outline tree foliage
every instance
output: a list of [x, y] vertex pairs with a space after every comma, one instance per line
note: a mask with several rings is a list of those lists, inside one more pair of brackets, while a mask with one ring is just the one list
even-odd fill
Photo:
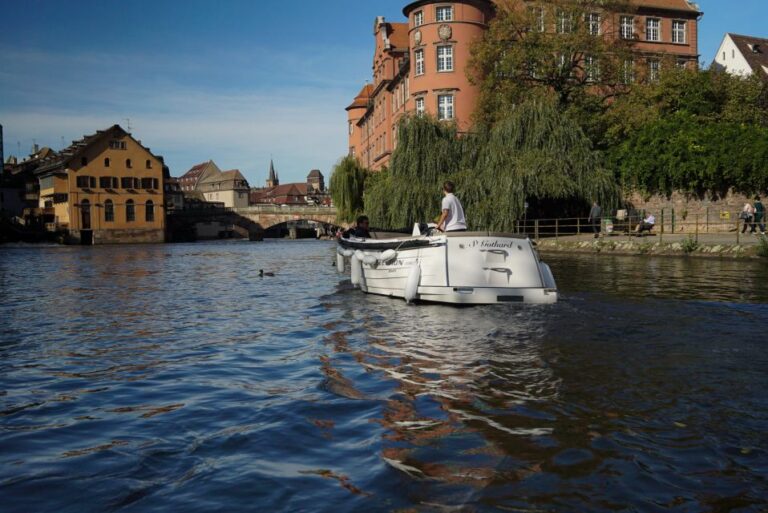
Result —
[[704, 120], [688, 112], [679, 112], [653, 121], [636, 130], [623, 142], [611, 151], [610, 157], [625, 187], [651, 192], [669, 193], [679, 191], [694, 194], [701, 194], [707, 191], [722, 194], [732, 188], [748, 194], [768, 189], [768, 128], [729, 121]]
[[[532, 4], [523, 0], [498, 0], [497, 12], [482, 40], [473, 45], [468, 77], [480, 86], [481, 96], [477, 116], [479, 121], [491, 124], [504, 117], [517, 105], [529, 98], [554, 97], [562, 108], [573, 105], [606, 108], [610, 99], [624, 91], [632, 73], [632, 41], [607, 33], [615, 24], [606, 23], [610, 12], [631, 12], [633, 8], [627, 0], [550, 0], [544, 4]], [[594, 33], [597, 26], [600, 33]]]
[[553, 104], [539, 101], [529, 101], [519, 106], [505, 119], [489, 130], [457, 137], [455, 127], [424, 117], [407, 117], [400, 127], [398, 145], [391, 162], [391, 167], [366, 189], [365, 208], [376, 226], [391, 228], [406, 226], [416, 221], [431, 220], [439, 213], [442, 181], [450, 179], [457, 183], [457, 195], [463, 203], [471, 229], [512, 230], [516, 221], [523, 217], [526, 201], [534, 199], [583, 200], [599, 199], [607, 205], [616, 202], [618, 191], [611, 173], [602, 168], [599, 155], [592, 151], [590, 142], [578, 125]]
[[363, 193], [368, 173], [353, 156], [347, 156], [340, 160], [333, 169], [329, 185], [331, 197], [337, 210], [337, 219], [342, 222], [352, 222], [363, 210]]

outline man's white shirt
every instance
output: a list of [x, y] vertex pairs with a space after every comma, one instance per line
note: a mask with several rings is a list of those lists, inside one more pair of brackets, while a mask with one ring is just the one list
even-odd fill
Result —
[[462, 205], [453, 193], [449, 193], [442, 199], [442, 210], [448, 210], [448, 215], [445, 221], [445, 231], [466, 230], [467, 228], [465, 216]]

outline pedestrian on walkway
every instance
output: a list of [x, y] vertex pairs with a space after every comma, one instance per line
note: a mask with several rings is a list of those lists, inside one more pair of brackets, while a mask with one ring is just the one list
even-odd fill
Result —
[[759, 227], [759, 230], [762, 235], [765, 235], [765, 210], [764, 206], [761, 201], [759, 196], [756, 196], [753, 206], [755, 212], [754, 215], [754, 219], [752, 227], [752, 233], [755, 233], [756, 228]]
[[752, 227], [755, 212], [754, 208], [751, 203], [747, 202], [744, 206], [740, 214], [740, 219], [742, 219], [744, 223], [741, 233], [743, 234], [746, 233], [747, 228]]
[[602, 208], [598, 205], [597, 201], [594, 201], [590, 211], [589, 216], [588, 223], [592, 224], [594, 234], [594, 238], [598, 238], [601, 230], [601, 224]]

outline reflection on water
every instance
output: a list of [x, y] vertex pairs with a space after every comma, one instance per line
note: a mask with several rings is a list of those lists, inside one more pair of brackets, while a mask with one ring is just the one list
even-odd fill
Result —
[[[460, 308], [433, 305], [407, 306], [402, 301], [363, 295], [332, 272], [333, 248], [329, 243], [229, 243], [111, 248], [0, 248], [0, 498], [6, 511], [591, 511], [764, 511], [768, 506], [768, 401], [765, 390], [768, 267], [764, 262], [617, 257], [548, 257], [564, 294], [560, 304], [544, 307], [499, 306]], [[275, 278], [257, 279], [258, 268], [275, 272]]]

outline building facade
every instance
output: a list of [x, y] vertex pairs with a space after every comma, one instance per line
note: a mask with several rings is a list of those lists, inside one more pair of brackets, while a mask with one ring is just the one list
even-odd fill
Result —
[[[448, 1], [420, 0], [406, 5], [403, 12], [408, 22], [392, 23], [379, 16], [374, 22], [375, 45], [372, 82], [365, 85], [347, 108], [349, 151], [366, 169], [379, 170], [387, 166], [397, 143], [397, 128], [404, 114], [427, 114], [439, 120], [455, 122], [460, 132], [466, 132], [472, 128], [472, 117], [479, 98], [479, 90], [470, 80], [467, 72], [473, 43], [482, 37], [495, 13], [495, 3], [491, 0], [458, 0]], [[635, 67], [644, 66], [647, 71], [637, 75], [652, 78], [659, 73], [664, 59], [671, 57], [678, 66], [696, 67], [698, 63], [698, 21], [702, 13], [696, 5], [688, 0], [629, 0], [629, 12], [597, 12], [589, 15], [597, 37], [632, 39], [635, 58], [631, 64], [633, 77]], [[558, 32], [557, 17], [545, 0], [525, 2], [529, 7], [541, 10], [541, 31]]]
[[212, 202], [219, 202], [223, 203], [225, 208], [246, 208], [249, 204], [249, 196], [250, 188], [248, 183], [239, 170], [231, 170], [210, 174], [200, 181], [197, 186], [197, 190], [202, 192], [207, 201]]
[[35, 172], [40, 184], [39, 205], [46, 218], [48, 231], [63, 232], [71, 242], [86, 244], [131, 243], [148, 243], [165, 242], [165, 218], [163, 182], [163, 161], [118, 125], [110, 128], [85, 137], [44, 160]]
[[713, 60], [712, 68], [724, 71], [734, 75], [745, 77], [755, 74], [768, 80], [768, 39], [727, 33], [724, 38]]

